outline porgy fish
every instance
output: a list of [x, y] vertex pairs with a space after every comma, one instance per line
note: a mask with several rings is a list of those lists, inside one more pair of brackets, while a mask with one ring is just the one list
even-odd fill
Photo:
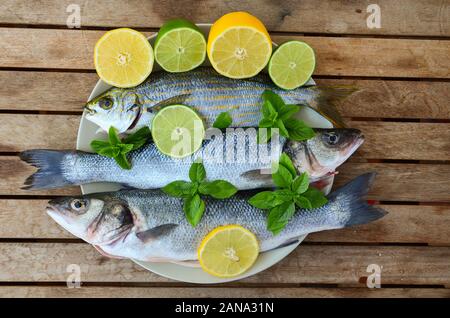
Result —
[[266, 215], [263, 211], [253, 207], [246, 201], [255, 193], [241, 192], [226, 200], [217, 200], [205, 197], [206, 209], [202, 219], [195, 228], [188, 223], [182, 209], [182, 199], [168, 196], [159, 190], [125, 190], [109, 193], [101, 193], [75, 197], [66, 197], [50, 200], [47, 212], [55, 221], [74, 235], [94, 245], [102, 254], [112, 257], [131, 258], [143, 261], [158, 261], [183, 262], [197, 259], [197, 248], [204, 237], [216, 227], [231, 224], [238, 224], [246, 228], [256, 235], [262, 252], [286, 245], [303, 235], [314, 232], [342, 228], [354, 225], [363, 224], [379, 219], [387, 213], [383, 210], [367, 204], [364, 198], [376, 175], [371, 173], [360, 176], [328, 196], [328, 203], [320, 208], [309, 210], [299, 209], [287, 225], [278, 235], [274, 236], [266, 227]]
[[304, 142], [290, 141], [276, 136], [278, 143], [256, 144], [256, 129], [238, 129], [225, 133], [216, 129], [217, 134], [211, 139], [204, 141], [201, 149], [192, 156], [181, 159], [175, 159], [162, 154], [152, 142], [128, 155], [132, 165], [131, 170], [125, 170], [119, 167], [113, 159], [95, 154], [78, 151], [28, 150], [21, 153], [20, 158], [40, 169], [25, 181], [25, 189], [36, 189], [53, 188], [97, 182], [111, 182], [123, 184], [129, 187], [144, 189], [160, 188], [175, 180], [189, 180], [188, 173], [192, 162], [201, 158], [210, 180], [222, 179], [232, 183], [239, 189], [252, 189], [272, 186], [270, 171], [266, 174], [261, 174], [261, 169], [270, 169], [273, 162], [278, 162], [282, 150], [290, 157], [299, 173], [305, 172], [309, 174], [311, 181], [315, 181], [335, 171], [362, 143], [364, 138], [358, 129], [338, 128], [334, 129], [317, 129], [315, 137]]
[[175, 104], [183, 104], [193, 107], [204, 120], [207, 127], [211, 127], [218, 115], [223, 112], [228, 111], [233, 118], [232, 127], [257, 127], [261, 117], [262, 93], [267, 89], [271, 90], [281, 96], [287, 104], [299, 104], [308, 106], [317, 111], [331, 121], [335, 127], [343, 127], [342, 119], [333, 105], [356, 90], [350, 87], [306, 86], [291, 90], [284, 90], [275, 86], [267, 74], [261, 73], [253, 78], [236, 80], [219, 75], [216, 71], [209, 67], [201, 67], [187, 73], [176, 73], [158, 72], [150, 75], [145, 82], [135, 88], [112, 88], [88, 102], [85, 107], [86, 113], [86, 118], [99, 126], [106, 131], [113, 125], [120, 133], [129, 133], [145, 126], [151, 126], [151, 121], [158, 110], [163, 106]]

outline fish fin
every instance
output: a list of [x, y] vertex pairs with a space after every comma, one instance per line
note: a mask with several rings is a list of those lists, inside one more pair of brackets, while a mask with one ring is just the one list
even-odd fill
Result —
[[240, 176], [245, 179], [253, 181], [270, 182], [271, 182], [272, 178], [272, 175], [270, 174], [262, 174], [260, 169], [255, 169], [257, 170], [250, 170], [243, 173]]
[[125, 259], [125, 257], [117, 256], [110, 254], [106, 252], [98, 245], [92, 245], [101, 255], [109, 258], [121, 259]]
[[344, 123], [340, 114], [336, 108], [336, 104], [340, 103], [343, 100], [359, 89], [351, 85], [337, 85], [335, 86], [316, 86], [309, 88], [313, 90], [317, 90], [318, 94], [314, 105], [309, 104], [308, 106], [312, 108], [332, 122], [333, 126], [338, 128], [341, 127], [347, 127]]
[[160, 225], [150, 229], [136, 233], [136, 235], [139, 239], [145, 243], [152, 240], [156, 239], [161, 236], [167, 234], [179, 225], [175, 224], [169, 223], [170, 224], [166, 224]]
[[186, 267], [197, 268], [201, 267], [199, 261], [195, 260], [187, 260], [185, 261], [170, 261], [170, 263], [171, 263]]
[[328, 197], [329, 201], [334, 201], [339, 198], [339, 204], [346, 214], [344, 224], [340, 224], [344, 227], [369, 223], [385, 216], [388, 212], [380, 208], [369, 205], [365, 199], [365, 197], [374, 181], [376, 173], [366, 173], [356, 178], [334, 192]]
[[120, 190], [133, 190], [140, 189], [127, 184], [121, 184], [121, 186]]
[[157, 111], [166, 106], [178, 104], [185, 104], [186, 99], [192, 94], [182, 94], [180, 95], [173, 96], [169, 98], [159, 102], [151, 107], [152, 110], [156, 110]]
[[62, 162], [65, 155], [69, 153], [69, 151], [60, 151], [37, 149], [20, 152], [20, 159], [38, 168], [38, 171], [27, 178], [22, 189], [47, 189], [58, 188], [75, 184], [64, 178], [62, 168]]

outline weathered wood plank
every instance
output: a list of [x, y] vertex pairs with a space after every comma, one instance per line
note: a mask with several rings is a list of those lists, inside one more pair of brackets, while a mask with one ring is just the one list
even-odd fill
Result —
[[[273, 37], [274, 41], [280, 43], [290, 39], [298, 39], [309, 43], [314, 49], [316, 53], [317, 66], [314, 75], [398, 77], [428, 77], [449, 78], [450, 60], [446, 57], [450, 56], [450, 40], [425, 40], [366, 38], [344, 38], [277, 35]], [[72, 30], [0, 28], [0, 38], [3, 44], [0, 53], [0, 67], [19, 67], [69, 69], [93, 69], [93, 50], [95, 42], [105, 32], [99, 31]]]
[[[371, 224], [343, 229], [311, 234], [305, 239], [309, 242], [359, 242], [382, 243], [425, 243], [441, 245], [450, 245], [450, 206], [421, 206], [381, 205], [389, 214], [383, 218]], [[45, 212], [47, 200], [10, 200], [1, 200], [0, 207], [0, 224], [9, 224], [0, 228], [0, 238], [40, 239], [54, 239], [75, 238], [71, 234], [55, 223]]]
[[159, 298], [254, 298], [274, 298], [278, 297], [289, 298], [343, 297], [348, 298], [396, 297], [401, 298], [405, 297], [412, 298], [428, 298], [441, 297], [446, 298], [450, 297], [450, 289], [440, 288], [383, 288], [379, 289], [359, 288], [293, 288], [273, 287], [267, 288], [263, 287], [253, 288], [244, 287], [236, 288], [232, 288], [216, 287], [212, 288], [202, 287], [142, 287], [90, 287], [72, 288], [52, 286], [2, 286], [0, 289], [0, 297], [21, 297], [52, 298], [89, 297], [102, 297]]
[[[382, 163], [378, 164], [349, 162], [340, 167], [339, 174], [336, 178], [336, 186], [339, 186], [361, 174], [372, 171], [377, 171], [378, 175], [374, 185], [369, 194], [369, 198], [377, 200], [394, 201], [418, 201], [431, 202], [436, 201], [440, 202], [445, 201], [450, 202], [450, 197], [448, 191], [448, 175], [450, 175], [450, 165], [418, 164], [396, 164]], [[64, 189], [33, 191], [20, 190], [20, 188], [25, 180], [35, 169], [20, 161], [19, 157], [13, 156], [2, 156], [0, 159], [0, 177], [4, 182], [0, 182], [0, 195], [78, 195], [80, 192], [79, 188], [75, 187]]]
[[37, 195], [76, 195], [81, 193], [79, 187], [72, 187], [60, 189], [50, 190], [29, 191], [21, 189], [22, 186], [27, 177], [36, 171], [36, 169], [28, 165], [15, 156], [2, 156], [0, 159], [0, 195], [28, 195], [32, 196]]
[[[147, 28], [152, 27], [160, 27], [162, 23], [171, 18], [184, 17], [196, 22], [213, 22], [222, 15], [231, 11], [247, 11], [259, 17], [269, 30], [276, 31], [323, 33], [362, 34], [418, 35], [431, 36], [446, 36], [450, 35], [449, 12], [448, 2], [435, 0], [425, 2], [417, 0], [402, 0], [398, 1], [380, 0], [376, 2], [380, 7], [382, 16], [381, 27], [369, 29], [366, 22], [369, 15], [367, 8], [372, 2], [367, 0], [357, 1], [341, 1], [319, 2], [313, 0], [301, 1], [285, 1], [281, 2], [269, 1], [258, 2], [250, 1], [227, 1], [213, 0], [198, 2], [193, 2], [188, 0], [148, 1], [131, 0], [125, 3], [117, 0], [100, 0], [81, 4], [81, 27], [112, 27], [123, 26]], [[69, 15], [66, 11], [67, 6], [73, 2], [69, 0], [60, 0], [56, 6], [53, 1], [45, 5], [49, 1], [37, 2], [22, 0], [4, 0], [0, 6], [0, 23], [9, 24], [58, 25], [65, 25]]]
[[[438, 123], [405, 123], [362, 121], [346, 121], [349, 127], [359, 128], [366, 135], [366, 140], [357, 153], [365, 159], [400, 159], [423, 160], [445, 160], [450, 158], [450, 130], [448, 124]], [[17, 152], [34, 148], [65, 149], [73, 149], [79, 124], [80, 116], [76, 115], [34, 115], [12, 114], [0, 114], [0, 120], [5, 123], [0, 126], [0, 135], [4, 136], [0, 144], [0, 151], [9, 152]], [[410, 147], [413, 140], [415, 147]]]
[[448, 189], [449, 185], [450, 165], [416, 164], [391, 164], [381, 163], [377, 164], [355, 163], [346, 163], [339, 168], [339, 173], [335, 180], [335, 188], [343, 184], [364, 173], [371, 172], [377, 172], [377, 176], [373, 186], [369, 193], [369, 198], [377, 200], [408, 201], [443, 201], [450, 202], [450, 197]]
[[[297, 249], [281, 262], [262, 273], [240, 281], [240, 283], [313, 283], [347, 284], [363, 287], [369, 274], [366, 270], [369, 264], [377, 264], [382, 267], [381, 278], [381, 284], [421, 284], [446, 285], [450, 284], [450, 268], [447, 263], [450, 256], [450, 247], [407, 247], [385, 246], [352, 246], [300, 245]], [[81, 282], [166, 282], [170, 280], [149, 272], [128, 260], [108, 259], [102, 256], [91, 246], [86, 244], [44, 243], [0, 243], [0, 262], [2, 270], [0, 274], [0, 281], [9, 282], [43, 282], [54, 281], [65, 282], [68, 274], [66, 270], [69, 264], [79, 264], [81, 271]]]
[[[450, 82], [399, 81], [327, 79], [317, 79], [318, 85], [351, 85], [357, 87], [359, 90], [341, 103], [338, 108], [343, 116], [348, 117], [417, 118], [450, 119], [450, 108], [448, 104], [450, 97]], [[98, 79], [97, 75], [93, 73], [28, 72], [15, 71], [0, 71], [0, 80], [3, 84], [0, 88], [0, 109], [24, 111], [36, 110], [43, 111], [81, 111], [84, 104]]]

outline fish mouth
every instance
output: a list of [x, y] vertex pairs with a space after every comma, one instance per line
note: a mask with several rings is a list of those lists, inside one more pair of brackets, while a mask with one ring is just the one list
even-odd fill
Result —
[[84, 109], [87, 113], [87, 115], [92, 116], [96, 113], [96, 111], [90, 107], [90, 103], [89, 102], [85, 104]]

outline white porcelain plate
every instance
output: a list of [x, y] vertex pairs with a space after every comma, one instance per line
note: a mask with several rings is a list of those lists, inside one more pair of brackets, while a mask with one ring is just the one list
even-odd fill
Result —
[[[241, 279], [258, 273], [266, 269], [279, 262], [297, 247], [306, 236], [306, 234], [295, 244], [260, 254], [254, 265], [247, 272], [240, 276], [228, 279], [217, 278], [206, 273], [200, 268], [188, 267], [176, 264], [168, 263], [155, 263], [132, 260], [148, 270], [165, 277], [180, 281], [192, 283], [199, 283], [203, 284], [228, 282]], [[95, 139], [103, 139], [106, 135], [101, 132], [97, 132], [98, 126], [89, 121], [85, 117], [84, 112], [79, 127], [76, 150], [91, 151], [90, 142]], [[326, 119], [311, 109], [303, 108], [298, 114], [298, 117], [308, 123], [311, 127], [322, 128], [332, 128], [332, 124]], [[96, 192], [113, 191], [120, 189], [119, 185], [111, 183], [94, 183], [80, 186], [82, 193], [85, 194]], [[99, 79], [90, 95], [88, 101], [112, 87]], [[211, 25], [209, 24], [197, 24], [207, 37]], [[153, 46], [156, 34], [149, 37], [149, 41]], [[153, 72], [162, 70], [155, 62]], [[204, 65], [210, 65], [208, 61], [205, 61]], [[331, 188], [331, 186], [326, 189], [327, 194]]]

